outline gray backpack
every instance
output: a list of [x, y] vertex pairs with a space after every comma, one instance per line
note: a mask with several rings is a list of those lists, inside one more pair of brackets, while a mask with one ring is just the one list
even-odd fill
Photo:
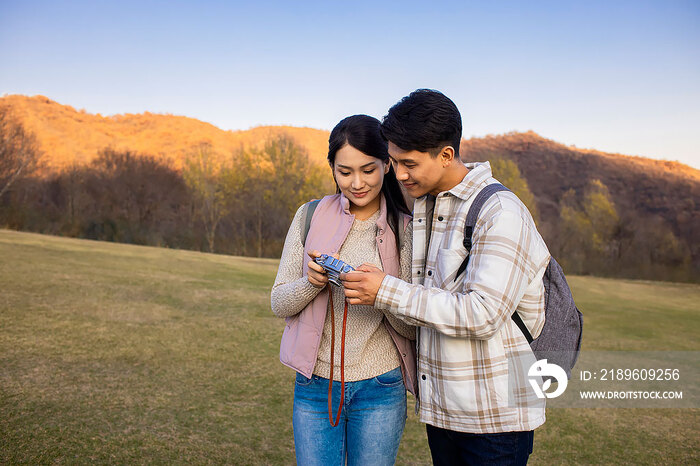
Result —
[[[545, 292], [545, 324], [539, 336], [534, 339], [516, 311], [512, 316], [513, 320], [524, 334], [536, 357], [558, 365], [567, 372], [567, 377], [571, 378], [571, 371], [578, 358], [581, 344], [583, 320], [581, 312], [577, 308], [562, 269], [552, 256], [543, 277]], [[467, 214], [464, 232], [464, 245], [468, 254], [458, 269], [457, 275], [464, 271], [467, 266], [472, 245], [472, 234], [479, 212], [488, 198], [496, 192], [509, 190], [504, 186], [496, 182], [487, 186], [478, 193]]]
[[302, 246], [305, 246], [305, 242], [309, 232], [310, 228], [311, 221], [315, 211], [321, 199], [316, 199], [311, 201], [310, 201], [304, 205], [302, 213], [302, 219], [303, 231], [301, 234], [301, 240]]

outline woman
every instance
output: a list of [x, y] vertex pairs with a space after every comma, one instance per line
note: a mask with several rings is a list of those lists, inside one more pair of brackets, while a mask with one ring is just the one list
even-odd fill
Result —
[[321, 254], [332, 255], [355, 267], [367, 262], [375, 264], [389, 274], [410, 280], [412, 232], [408, 209], [389, 161], [386, 143], [381, 136], [379, 120], [365, 115], [356, 115], [343, 119], [332, 131], [329, 140], [328, 160], [337, 186], [337, 194], [324, 197], [316, 206], [307, 235], [304, 217], [309, 205], [301, 206], [295, 215], [287, 235], [271, 298], [273, 312], [288, 321], [282, 337], [280, 356], [282, 362], [297, 371], [294, 395], [293, 425], [297, 463], [301, 465], [315, 464], [336, 465], [349, 464], [394, 464], [406, 418], [406, 387], [415, 395], [415, 329], [384, 311], [368, 306], [347, 305], [342, 287], [330, 284], [323, 268], [313, 260]]

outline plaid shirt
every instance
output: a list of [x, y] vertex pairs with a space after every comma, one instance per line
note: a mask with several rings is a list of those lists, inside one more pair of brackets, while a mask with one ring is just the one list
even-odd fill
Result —
[[529, 211], [517, 197], [509, 191], [499, 192], [490, 197], [483, 206], [474, 229], [471, 256], [466, 271], [454, 277], [467, 253], [463, 245], [465, 219], [469, 208], [481, 188], [498, 181], [492, 177], [490, 165], [486, 163], [466, 164], [470, 171], [459, 184], [436, 197], [432, 214], [432, 233], [427, 230], [430, 217], [428, 196], [417, 199], [414, 206], [412, 280], [410, 284], [395, 277], [385, 276], [374, 305], [387, 309], [407, 322], [418, 326], [418, 376], [419, 388], [418, 407], [421, 421], [441, 428], [464, 432], [485, 433], [533, 430], [545, 421], [545, 401], [536, 398], [527, 378], [527, 371], [535, 359], [525, 337], [510, 317], [517, 310], [533, 336], [538, 336], [544, 324], [544, 287], [542, 278], [550, 257], [549, 251], [537, 230]]

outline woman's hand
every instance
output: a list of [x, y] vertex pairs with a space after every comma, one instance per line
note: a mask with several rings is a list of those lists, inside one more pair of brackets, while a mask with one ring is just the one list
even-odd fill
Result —
[[[308, 271], [307, 278], [309, 282], [315, 287], [320, 289], [326, 286], [328, 282], [328, 277], [326, 271], [318, 264], [313, 260], [321, 255], [321, 253], [315, 250], [308, 253], [312, 260], [308, 262]], [[336, 255], [332, 257], [338, 257]]]

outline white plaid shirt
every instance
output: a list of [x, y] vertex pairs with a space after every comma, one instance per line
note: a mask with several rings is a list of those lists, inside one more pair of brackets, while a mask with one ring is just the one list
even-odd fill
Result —
[[527, 369], [535, 360], [525, 337], [510, 317], [517, 310], [534, 338], [539, 334], [544, 324], [544, 288], [542, 277], [551, 255], [537, 230], [529, 211], [513, 193], [504, 191], [492, 195], [483, 206], [473, 232], [473, 245], [467, 269], [459, 277], [454, 276], [467, 253], [463, 245], [466, 214], [477, 193], [485, 186], [497, 182], [492, 176], [490, 165], [486, 163], [466, 164], [470, 171], [458, 185], [435, 198], [429, 247], [427, 252], [427, 196], [417, 199], [414, 206], [412, 284], [390, 276], [384, 278], [374, 305], [387, 309], [407, 322], [418, 326], [418, 353], [419, 411], [421, 421], [439, 427], [461, 432], [484, 433], [533, 430], [545, 421], [544, 400], [537, 399], [527, 379]]

